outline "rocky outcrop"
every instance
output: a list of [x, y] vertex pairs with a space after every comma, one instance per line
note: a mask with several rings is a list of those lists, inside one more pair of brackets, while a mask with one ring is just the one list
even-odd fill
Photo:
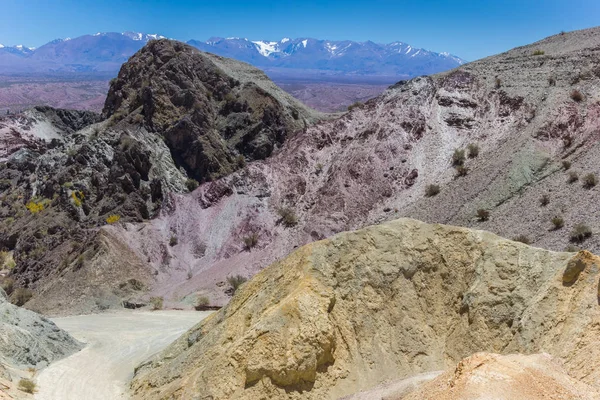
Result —
[[159, 132], [164, 138], [172, 153], [176, 162], [185, 169], [188, 175], [200, 181], [211, 180], [230, 173], [242, 166], [245, 160], [264, 159], [283, 143], [287, 136], [304, 128], [315, 120], [317, 113], [302, 105], [273, 84], [262, 72], [242, 63], [203, 53], [184, 43], [164, 39], [150, 42], [122, 66], [118, 76], [111, 84], [103, 112], [104, 116], [119, 119], [127, 117], [142, 120], [151, 131]]
[[563, 285], [563, 273], [575, 256], [570, 253], [557, 253], [506, 240], [490, 233], [442, 225], [430, 225], [407, 218], [353, 232], [345, 233], [305, 246], [263, 270], [239, 289], [228, 305], [188, 332], [160, 354], [137, 369], [132, 385], [134, 398], [256, 399], [261, 398], [294, 399], [334, 399], [383, 382], [447, 368], [473, 353], [485, 351], [507, 354], [546, 352], [563, 361], [567, 371], [572, 377], [598, 388], [600, 384], [599, 351], [596, 346], [597, 322], [600, 318], [597, 293], [600, 258], [584, 252], [574, 258], [585, 264], [577, 279], [570, 285]]
[[[170, 209], [171, 194], [190, 191], [200, 181], [209, 180], [232, 172], [245, 164], [246, 160], [265, 158], [290, 135], [312, 123], [321, 115], [305, 107], [278, 88], [261, 72], [245, 64], [202, 53], [184, 44], [166, 40], [152, 42], [124, 65], [119, 76], [112, 83], [103, 116], [88, 112], [37, 107], [22, 114], [0, 118], [0, 251], [10, 251], [17, 265], [10, 273], [17, 286], [33, 289], [36, 294], [27, 306], [39, 311], [58, 313], [99, 311], [120, 306], [125, 302], [140, 304], [140, 298], [153, 284], [159, 272], [170, 274], [170, 254], [164, 254], [159, 265], [153, 265], [145, 255], [134, 252], [126, 236], [106, 229], [110, 224], [141, 223], [155, 217], [161, 208]], [[156, 246], [163, 253], [170, 253], [162, 246]]]
[[82, 345], [67, 333], [59, 328], [52, 322], [42, 316], [9, 303], [5, 292], [0, 288], [0, 362], [19, 368], [40, 368], [46, 366], [50, 363], [73, 353], [81, 349]]
[[591, 400], [600, 398], [600, 393], [596, 388], [576, 380], [569, 376], [561, 365], [548, 354], [522, 355], [509, 355], [503, 356], [495, 354], [478, 353], [459, 362], [455, 369], [447, 372], [415, 391], [406, 396], [390, 396], [389, 400], [444, 400], [490, 398], [499, 399], [511, 399], [526, 398], [530, 400], [556, 399], [573, 400]]

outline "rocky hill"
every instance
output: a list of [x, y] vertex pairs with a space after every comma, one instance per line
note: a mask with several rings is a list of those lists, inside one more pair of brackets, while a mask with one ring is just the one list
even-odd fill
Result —
[[103, 117], [128, 118], [142, 122], [149, 130], [161, 133], [179, 165], [185, 169], [188, 175], [200, 181], [211, 180], [230, 173], [237, 169], [246, 160], [264, 159], [283, 143], [289, 133], [303, 129], [315, 121], [318, 114], [304, 106], [276, 86], [260, 71], [246, 64], [202, 53], [183, 43], [165, 40], [151, 42], [131, 58], [121, 69], [117, 78], [112, 82], [103, 111]]
[[248, 161], [265, 158], [296, 131], [304, 129], [324, 115], [308, 109], [278, 88], [261, 72], [246, 64], [202, 54], [188, 45], [165, 40], [151, 42], [127, 63], [113, 82], [102, 116], [93, 113], [39, 107], [21, 114], [0, 119], [0, 247], [15, 263], [10, 272], [17, 286], [32, 289], [37, 293], [27, 306], [48, 310], [66, 309], [70, 312], [84, 312], [122, 306], [122, 300], [143, 292], [153, 285], [155, 272], [147, 261], [111, 231], [100, 227], [120, 222], [141, 222], [154, 216], [162, 206], [168, 207], [169, 193], [186, 192], [198, 185], [198, 181], [209, 181], [239, 169]]
[[[600, 216], [595, 210], [600, 188], [596, 183], [600, 170], [596, 155], [600, 149], [598, 140], [600, 67], [599, 62], [600, 28], [555, 35], [540, 42], [463, 66], [450, 72], [398, 83], [381, 95], [337, 119], [321, 122], [287, 141], [271, 158], [251, 164], [226, 178], [200, 186], [192, 195], [173, 195], [157, 219], [145, 225], [143, 230], [115, 227], [110, 228], [159, 272], [154, 294], [177, 300], [194, 293], [206, 294], [216, 305], [228, 302], [226, 277], [237, 274], [249, 276], [301, 245], [345, 231], [403, 216], [424, 220], [485, 229], [511, 239], [517, 239], [554, 250], [600, 250]], [[178, 245], [167, 247], [168, 257], [153, 250], [168, 243], [173, 236], [178, 238]], [[166, 258], [171, 268], [161, 272]]]
[[82, 348], [81, 344], [64, 331], [59, 328], [51, 321], [33, 312], [14, 305], [10, 303], [4, 290], [0, 289], [0, 361], [5, 365], [20, 368], [43, 368], [52, 362], [71, 354]]
[[[2, 172], [6, 188], [21, 187], [9, 205], [20, 204], [24, 218], [5, 231], [11, 240], [2, 246], [15, 251], [17, 280], [43, 294], [29, 304], [43, 311], [79, 312], [118, 306], [120, 298], [163, 296], [168, 304], [192, 303], [198, 294], [208, 297], [213, 306], [228, 303], [230, 290], [226, 279], [232, 275], [250, 276], [297, 247], [341, 232], [404, 216], [428, 221], [475, 227], [554, 250], [600, 250], [600, 216], [594, 211], [600, 188], [596, 183], [600, 170], [595, 155], [599, 149], [597, 136], [600, 32], [598, 28], [562, 34], [437, 75], [397, 83], [380, 96], [337, 118], [310, 125], [318, 116], [275, 88], [260, 71], [241, 63], [201, 53], [186, 45], [165, 40], [152, 42], [133, 57], [113, 83], [101, 124], [82, 130], [52, 152], [70, 172], [63, 178], [53, 162], [36, 174], [24, 173], [16, 152]], [[55, 196], [79, 219], [55, 239], [30, 221], [39, 221], [41, 216], [25, 212], [25, 205], [40, 192], [47, 200]], [[51, 250], [70, 237], [77, 243], [62, 246], [59, 254]], [[85, 197], [79, 212], [74, 198], [80, 190]], [[19, 210], [5, 208], [4, 215], [13, 219]], [[119, 223], [106, 225], [111, 214], [122, 218]], [[188, 195], [195, 181], [208, 181]], [[36, 283], [41, 277], [51, 276], [44, 285]], [[34, 161], [29, 168], [40, 171]]]
[[[305, 246], [263, 270], [241, 287], [228, 305], [189, 331], [160, 354], [137, 369], [132, 385], [135, 399], [181, 398], [276, 399], [334, 399], [391, 380], [452, 367], [463, 358], [482, 351], [506, 354], [547, 352], [562, 362], [570, 378], [565, 374], [561, 384], [566, 387], [571, 379], [582, 380], [582, 384], [571, 388], [575, 394], [588, 384], [597, 390], [599, 379], [597, 338], [598, 304], [598, 275], [600, 259], [585, 250], [576, 254], [547, 251], [505, 239], [487, 232], [441, 225], [431, 225], [407, 218], [335, 236]], [[543, 357], [536, 363], [547, 365], [546, 375], [559, 370]]]

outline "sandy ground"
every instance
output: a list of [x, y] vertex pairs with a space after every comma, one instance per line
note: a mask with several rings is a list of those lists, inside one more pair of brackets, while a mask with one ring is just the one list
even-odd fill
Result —
[[132, 376], [134, 367], [175, 340], [185, 331], [210, 314], [210, 312], [180, 311], [144, 311], [142, 312], [126, 312], [58, 318], [52, 319], [59, 327], [67, 331], [77, 339], [88, 344], [83, 350], [67, 358], [54, 363], [39, 374], [37, 381], [39, 390], [34, 399], [47, 400], [114, 400], [127, 398], [127, 384]]

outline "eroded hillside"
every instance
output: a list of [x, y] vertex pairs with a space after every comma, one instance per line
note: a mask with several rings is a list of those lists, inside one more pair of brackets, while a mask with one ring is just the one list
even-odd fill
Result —
[[[567, 386], [573, 377], [597, 388], [600, 377], [596, 341], [600, 311], [598, 304], [598, 275], [600, 259], [585, 250], [577, 254], [552, 252], [504, 239], [488, 232], [441, 225], [431, 225], [408, 219], [401, 219], [353, 232], [344, 233], [305, 246], [263, 270], [239, 289], [228, 305], [192, 329], [161, 353], [138, 368], [132, 384], [135, 399], [177, 398], [222, 399], [335, 399], [389, 380], [404, 378], [423, 372], [445, 369], [476, 352], [485, 351], [507, 354], [548, 352], [562, 361], [570, 377], [565, 374], [560, 384]], [[538, 374], [560, 375], [560, 369], [542, 360], [549, 369]]]
[[[121, 301], [134, 298], [152, 287], [157, 273], [147, 258], [136, 252], [115, 233], [101, 227], [126, 222], [142, 222], [156, 216], [161, 207], [169, 208], [171, 194], [187, 192], [204, 182], [240, 169], [249, 161], [266, 157], [296, 131], [304, 129], [322, 115], [305, 107], [268, 80], [262, 72], [242, 63], [204, 54], [184, 44], [166, 40], [151, 42], [124, 65], [118, 78], [113, 81], [103, 116], [88, 112], [63, 110], [41, 107], [0, 119], [0, 248], [3, 252], [0, 268], [10, 275], [6, 283], [33, 290], [34, 296], [27, 306], [46, 311], [85, 312], [123, 306]], [[155, 247], [159, 251], [166, 249], [166, 244]], [[170, 269], [169, 263], [165, 262], [161, 270]]]
[[[596, 208], [600, 187], [589, 184], [587, 176], [600, 176], [598, 131], [600, 106], [597, 88], [600, 83], [600, 29], [592, 29], [553, 36], [540, 42], [467, 65], [450, 72], [396, 84], [381, 96], [335, 120], [322, 122], [291, 138], [278, 152], [265, 161], [255, 162], [227, 177], [201, 186], [192, 195], [173, 195], [159, 217], [139, 230], [138, 226], [110, 228], [157, 269], [168, 259], [171, 270], [159, 272], [156, 293], [175, 300], [194, 292], [206, 293], [216, 305], [227, 302], [225, 278], [232, 274], [252, 275], [268, 264], [284, 256], [298, 246], [344, 231], [402, 216], [428, 221], [476, 227], [555, 250], [582, 248], [600, 251], [600, 215]], [[178, 244], [159, 254], [155, 249], [177, 236]], [[581, 223], [590, 229], [582, 235], [573, 236], [573, 230]], [[464, 150], [464, 158], [453, 165], [454, 150]], [[438, 193], [429, 191], [431, 185], [437, 186]], [[467, 150], [471, 143], [478, 152]]]

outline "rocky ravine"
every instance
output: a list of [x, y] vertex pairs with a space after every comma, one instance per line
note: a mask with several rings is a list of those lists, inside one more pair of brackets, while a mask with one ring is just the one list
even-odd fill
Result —
[[[248, 277], [299, 246], [344, 231], [403, 216], [429, 221], [482, 228], [508, 238], [524, 237], [535, 245], [561, 251], [572, 245], [594, 251], [600, 251], [600, 214], [596, 212], [600, 186], [584, 186], [584, 175], [600, 176], [598, 128], [600, 121], [600, 28], [555, 35], [543, 41], [466, 65], [450, 72], [398, 83], [377, 98], [335, 120], [324, 121], [292, 137], [268, 160], [255, 162], [220, 180], [204, 184], [190, 195], [172, 195], [157, 219], [146, 224], [110, 227], [110, 231], [159, 271], [153, 293], [175, 301], [197, 292], [208, 296], [216, 304], [227, 303], [225, 277], [238, 273]], [[470, 143], [478, 144], [479, 156], [465, 159], [466, 176], [459, 176], [451, 161], [455, 149], [466, 149]], [[577, 224], [587, 224], [593, 235], [580, 242], [571, 243], [570, 233]], [[156, 250], [170, 241], [170, 237], [177, 237], [178, 245], [167, 247], [168, 256]], [[281, 208], [297, 218], [288, 227], [281, 217]], [[440, 193], [426, 198], [427, 186], [438, 185]], [[476, 216], [479, 209], [489, 210], [489, 220], [483, 221]], [[552, 218], [562, 218], [564, 226], [555, 229]], [[247, 250], [245, 240], [256, 237], [255, 245]], [[577, 175], [577, 181], [570, 183], [570, 172]], [[167, 258], [171, 268], [161, 270]], [[583, 97], [572, 96], [577, 90]]]
[[561, 360], [570, 376], [596, 388], [600, 386], [599, 352], [596, 341], [600, 316], [598, 301], [598, 277], [600, 258], [584, 251], [577, 254], [552, 252], [504, 239], [487, 232], [402, 219], [344, 234], [303, 246], [286, 258], [269, 266], [240, 288], [229, 304], [191, 330], [160, 354], [137, 369], [132, 385], [135, 399], [179, 398], [184, 399], [333, 399], [391, 380], [450, 367], [463, 358], [479, 351], [503, 353], [548, 353]]

